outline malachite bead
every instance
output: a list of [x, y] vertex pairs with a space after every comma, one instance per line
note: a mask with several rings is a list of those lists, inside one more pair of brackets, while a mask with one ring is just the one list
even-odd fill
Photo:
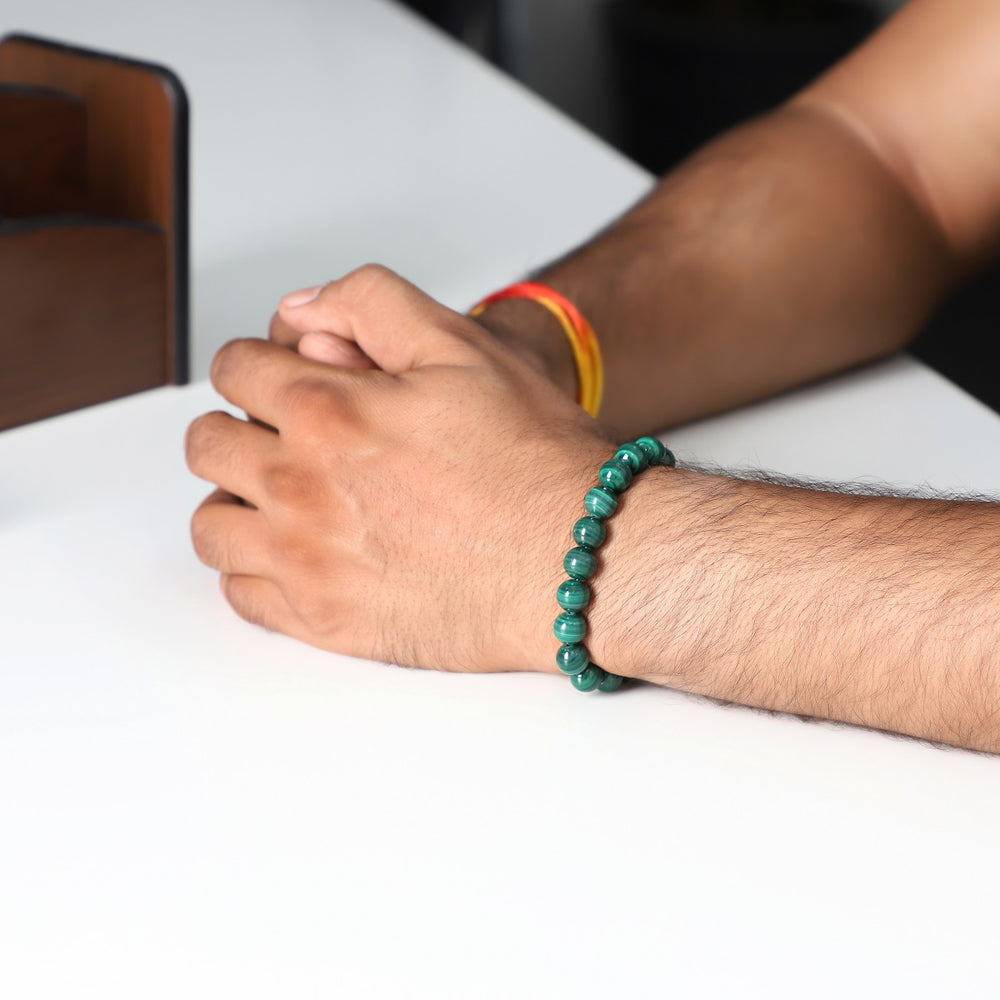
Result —
[[578, 644], [563, 644], [557, 652], [556, 661], [559, 668], [564, 674], [574, 675], [583, 671], [589, 664], [589, 654], [585, 646]]
[[573, 525], [573, 537], [577, 547], [570, 550], [564, 558], [564, 568], [570, 578], [560, 585], [557, 592], [558, 603], [564, 610], [556, 619], [553, 627], [556, 638], [562, 643], [556, 657], [559, 670], [568, 675], [576, 690], [611, 692], [618, 690], [625, 679], [590, 662], [589, 652], [583, 643], [588, 627], [583, 612], [590, 602], [591, 588], [585, 581], [597, 571], [597, 560], [593, 551], [606, 541], [606, 528], [604, 521], [615, 513], [619, 505], [618, 495], [629, 487], [634, 476], [651, 465], [676, 466], [675, 455], [655, 437], [644, 436], [620, 446], [612, 459], [603, 464], [598, 473], [598, 486], [589, 490], [584, 499], [586, 514]]
[[605, 672], [605, 677], [598, 685], [598, 691], [609, 693], [618, 690], [621, 686], [624, 680], [621, 676], [611, 673]]
[[647, 454], [650, 464], [657, 464], [661, 463], [665, 450], [664, 446], [658, 439], [646, 436], [638, 438], [635, 444]]
[[628, 465], [617, 459], [613, 458], [601, 466], [598, 475], [599, 483], [617, 492], [622, 492], [628, 487], [632, 479], [632, 470]]
[[615, 494], [609, 490], [602, 487], [594, 487], [589, 490], [585, 498], [584, 505], [587, 513], [595, 517], [603, 519], [607, 518], [614, 514], [618, 506], [618, 500]]
[[634, 474], [639, 472], [646, 468], [649, 464], [649, 457], [645, 451], [637, 444], [629, 442], [620, 446], [614, 456], [614, 458], [626, 463]]
[[571, 682], [576, 689], [583, 692], [591, 691], [598, 687], [605, 677], [605, 673], [601, 668], [591, 664], [580, 673], [571, 676]]
[[587, 630], [587, 622], [583, 615], [575, 611], [563, 611], [555, 620], [553, 628], [556, 638], [565, 644], [580, 643], [585, 638]]
[[586, 516], [576, 521], [572, 532], [574, 541], [580, 546], [592, 549], [599, 547], [604, 542], [607, 533], [605, 526], [602, 521], [592, 516]]
[[568, 576], [580, 580], [587, 580], [597, 571], [597, 559], [593, 552], [582, 548], [574, 548], [569, 550], [564, 558], [564, 569]]
[[583, 610], [589, 602], [591, 595], [590, 587], [585, 581], [574, 579], [570, 579], [563, 582], [559, 587], [557, 593], [557, 601], [564, 610], [577, 611]]

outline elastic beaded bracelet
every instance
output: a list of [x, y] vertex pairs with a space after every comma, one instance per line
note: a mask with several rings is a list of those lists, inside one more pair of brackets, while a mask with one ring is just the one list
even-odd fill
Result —
[[624, 679], [620, 676], [606, 671], [592, 662], [584, 641], [588, 626], [585, 612], [592, 595], [588, 580], [596, 573], [598, 566], [596, 551], [606, 539], [605, 521], [615, 513], [619, 505], [619, 495], [628, 489], [635, 475], [651, 466], [675, 467], [676, 463], [673, 453], [654, 437], [642, 437], [635, 441], [622, 444], [612, 459], [602, 465], [598, 474], [599, 484], [589, 490], [584, 499], [585, 515], [574, 524], [572, 534], [576, 546], [568, 551], [562, 562], [568, 578], [557, 589], [557, 601], [562, 611], [555, 620], [553, 628], [556, 638], [562, 643], [555, 657], [559, 670], [568, 675], [576, 690], [609, 692], [619, 689]]

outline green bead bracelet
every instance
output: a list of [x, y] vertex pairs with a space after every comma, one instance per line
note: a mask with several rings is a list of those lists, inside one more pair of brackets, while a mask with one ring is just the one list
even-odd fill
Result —
[[561, 611], [554, 623], [554, 634], [561, 644], [555, 657], [559, 670], [568, 675], [577, 690], [610, 692], [619, 688], [624, 680], [621, 676], [608, 672], [591, 662], [589, 652], [583, 641], [587, 633], [587, 620], [584, 613], [591, 599], [592, 589], [588, 582], [598, 568], [596, 553], [607, 537], [605, 522], [619, 507], [619, 495], [628, 489], [635, 475], [652, 466], [674, 467], [676, 463], [673, 453], [654, 437], [641, 437], [635, 441], [622, 444], [612, 459], [602, 465], [598, 474], [599, 484], [588, 491], [584, 500], [585, 515], [574, 524], [572, 534], [575, 545], [565, 556], [563, 565], [568, 577], [558, 588], [557, 599]]

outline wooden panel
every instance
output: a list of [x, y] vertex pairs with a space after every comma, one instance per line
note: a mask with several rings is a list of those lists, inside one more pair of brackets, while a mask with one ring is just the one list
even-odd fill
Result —
[[94, 214], [157, 223], [166, 229], [172, 224], [173, 202], [172, 180], [173, 100], [160, 77], [139, 66], [114, 59], [100, 59], [65, 47], [42, 45], [15, 36], [4, 40], [0, 48], [0, 82], [55, 89], [81, 98], [87, 107], [87, 179]]
[[[159, 225], [165, 245], [165, 293], [158, 296], [163, 312], [156, 342], [164, 357], [162, 381], [186, 381], [188, 360], [187, 105], [183, 88], [175, 76], [165, 68], [17, 35], [0, 41], [0, 83], [54, 89], [74, 96], [85, 103], [85, 176], [87, 212], [112, 219], [124, 219]], [[6, 307], [0, 300], [0, 333], [9, 328]]]
[[86, 210], [86, 168], [85, 105], [79, 98], [52, 90], [0, 84], [0, 217], [14, 218], [51, 213]]
[[4, 312], [0, 343], [0, 429], [160, 385], [166, 380], [166, 359], [162, 349], [162, 328], [165, 309], [167, 256], [164, 235], [156, 228], [99, 223], [93, 224], [7, 223], [0, 227], [0, 301]]

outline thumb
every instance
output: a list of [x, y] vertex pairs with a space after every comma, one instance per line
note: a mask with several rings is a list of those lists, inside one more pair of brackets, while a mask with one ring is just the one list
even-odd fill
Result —
[[319, 331], [353, 344], [377, 367], [394, 374], [429, 364], [463, 364], [470, 360], [469, 321], [436, 301], [391, 271], [378, 265], [366, 265], [327, 285], [303, 303], [301, 292], [288, 296], [279, 304], [279, 314], [286, 323], [303, 333], [299, 351], [316, 360], [327, 360], [322, 353], [331, 343], [321, 343], [315, 335]]
[[[296, 351], [301, 355], [315, 361], [339, 368], [369, 369], [376, 367], [355, 343], [323, 329], [312, 329], [307, 325], [301, 329], [293, 326], [277, 313], [272, 318], [269, 328], [269, 341]], [[304, 294], [297, 292], [284, 297], [283, 303], [294, 305], [295, 297]], [[287, 310], [295, 317], [296, 309]], [[313, 297], [321, 290], [317, 288], [313, 291]]]
[[[336, 367], [362, 369], [375, 367], [369, 358], [353, 343], [325, 330], [312, 329], [307, 325], [301, 328], [292, 325], [277, 312], [270, 321], [268, 337], [272, 342], [299, 352], [303, 356]], [[310, 299], [319, 293], [320, 287], [287, 294], [282, 301], [286, 305], [294, 305], [297, 300], [306, 301], [305, 295]], [[296, 309], [285, 310], [295, 319]]]

